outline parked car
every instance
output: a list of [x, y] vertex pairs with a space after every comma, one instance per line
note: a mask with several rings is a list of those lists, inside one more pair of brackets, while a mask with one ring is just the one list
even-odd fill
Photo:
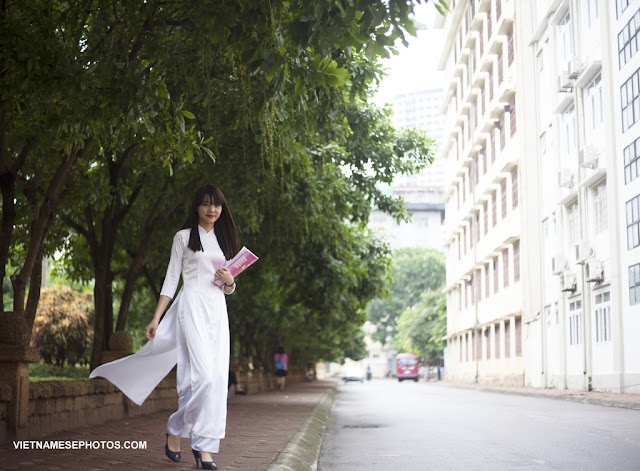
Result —
[[364, 375], [362, 369], [356, 366], [349, 366], [343, 370], [342, 380], [346, 383], [351, 382], [351, 381], [363, 383], [364, 379]]

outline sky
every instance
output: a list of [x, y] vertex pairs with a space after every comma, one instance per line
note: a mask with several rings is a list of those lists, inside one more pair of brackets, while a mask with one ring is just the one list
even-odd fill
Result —
[[419, 31], [417, 38], [408, 36], [409, 47], [405, 47], [399, 44], [399, 55], [392, 55], [390, 59], [384, 60], [383, 64], [387, 71], [388, 75], [383, 81], [379, 92], [373, 100], [378, 104], [391, 103], [394, 95], [399, 92], [404, 92], [442, 87], [443, 72], [437, 72], [437, 65], [444, 41], [444, 31], [432, 29], [433, 16], [438, 14], [433, 5], [429, 3], [417, 5], [415, 11], [415, 19], [424, 25], [426, 29]]

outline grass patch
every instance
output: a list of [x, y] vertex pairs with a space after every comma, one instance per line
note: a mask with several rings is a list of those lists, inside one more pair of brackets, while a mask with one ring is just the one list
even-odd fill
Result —
[[43, 381], [68, 381], [80, 379], [88, 379], [90, 371], [88, 366], [71, 366], [67, 365], [63, 366], [59, 366], [41, 363], [29, 363], [29, 373], [30, 381], [34, 382]]

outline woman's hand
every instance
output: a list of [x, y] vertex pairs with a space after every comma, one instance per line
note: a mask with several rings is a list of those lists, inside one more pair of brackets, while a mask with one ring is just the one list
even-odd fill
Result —
[[215, 273], [215, 279], [220, 281], [229, 286], [234, 284], [234, 278], [227, 267], [220, 267]]
[[150, 340], [154, 339], [156, 332], [158, 327], [159, 321], [154, 318], [149, 324], [146, 329], [146, 337]]

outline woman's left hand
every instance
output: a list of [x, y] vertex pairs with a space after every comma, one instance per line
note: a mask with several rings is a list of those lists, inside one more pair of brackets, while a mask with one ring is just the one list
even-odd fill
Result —
[[224, 267], [220, 267], [215, 273], [215, 279], [219, 280], [225, 284], [231, 286], [234, 282], [234, 278], [231, 274], [228, 268]]

